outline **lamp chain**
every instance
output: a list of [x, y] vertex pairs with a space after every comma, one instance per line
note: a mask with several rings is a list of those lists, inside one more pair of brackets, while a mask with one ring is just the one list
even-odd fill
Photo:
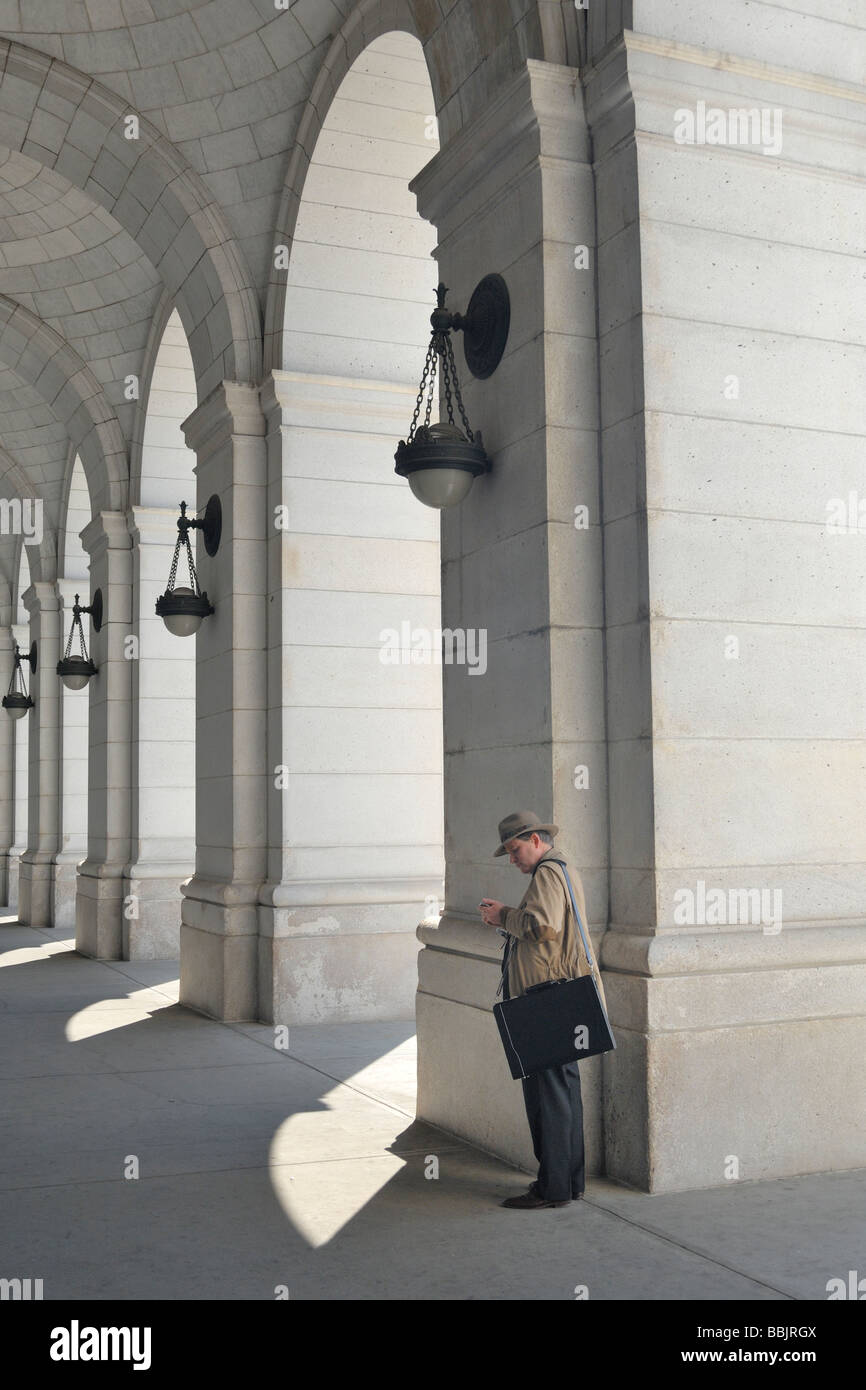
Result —
[[474, 434], [470, 427], [463, 401], [454, 356], [452, 339], [449, 333], [446, 337], [446, 354], [443, 364], [443, 374], [445, 378], [449, 418], [450, 423], [454, 424], [449, 387], [449, 366], [454, 385], [454, 392], [467, 439], [470, 443], [474, 443]]
[[192, 589], [198, 598], [201, 593], [190, 542], [188, 530], [184, 529], [182, 533], [178, 534], [170, 570], [168, 584], [166, 592], [171, 593], [175, 587], [180, 551], [182, 545], [184, 546], [187, 560]]
[[78, 606], [79, 594], [75, 595], [75, 608], [73, 611], [73, 618], [64, 654], [64, 660], [68, 660], [71, 655], [71, 649], [74, 635], [77, 626], [79, 638], [80, 656], [84, 661], [88, 661], [89, 657], [86, 648], [80, 612], [76, 611]]
[[450, 332], [434, 331], [425, 360], [417, 399], [407, 440], [410, 445], [415, 436], [422, 404], [426, 392], [426, 403], [424, 426], [429, 428], [435, 393], [435, 389], [439, 358], [442, 363], [442, 375], [448, 423], [454, 425], [454, 399], [457, 405], [467, 440], [473, 444], [475, 438], [470, 426], [461, 393]]
[[434, 384], [436, 375], [438, 352], [436, 340], [438, 335], [434, 333], [426, 356], [417, 399], [408, 438], [408, 444], [413, 441], [424, 396], [429, 387], [425, 416], [425, 425], [429, 427], [432, 405]]

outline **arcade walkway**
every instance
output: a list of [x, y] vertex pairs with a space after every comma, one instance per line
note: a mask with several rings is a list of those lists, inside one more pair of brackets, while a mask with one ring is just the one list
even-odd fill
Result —
[[[427, 1125], [413, 1123], [414, 1037], [409, 1023], [346, 1025], [291, 1030], [288, 1052], [276, 1050], [271, 1027], [214, 1023], [177, 1006], [176, 968], [170, 963], [98, 962], [78, 956], [64, 933], [19, 927], [8, 914], [0, 922], [0, 1278], [42, 1278], [45, 1299], [273, 1299], [280, 1285], [295, 1299], [572, 1300], [577, 1285], [586, 1285], [591, 1299], [824, 1300], [828, 1280], [863, 1266], [866, 1170], [667, 1196], [645, 1196], [599, 1180], [590, 1182], [586, 1202], [543, 1212], [503, 1212], [497, 1201], [526, 1187], [526, 1176]], [[424, 1176], [437, 1158], [439, 1179]]]

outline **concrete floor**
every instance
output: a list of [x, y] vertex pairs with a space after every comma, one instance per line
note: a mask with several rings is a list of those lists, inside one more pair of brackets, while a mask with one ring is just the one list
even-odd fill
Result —
[[[866, 1170], [736, 1186], [677, 1195], [645, 1196], [603, 1180], [589, 1181], [586, 1202], [540, 1212], [505, 1212], [497, 1202], [526, 1188], [526, 1175], [414, 1119], [414, 1035], [409, 1023], [292, 1028], [287, 1052], [276, 1049], [272, 1027], [215, 1023], [177, 1006], [177, 965], [165, 962], [96, 962], [76, 955], [67, 933], [21, 927], [0, 915], [0, 1278], [43, 1278], [45, 1299], [179, 1299], [272, 1300], [281, 1285], [292, 1299], [574, 1300], [576, 1286], [586, 1286], [591, 1300], [825, 1300], [827, 1280], [863, 1267]], [[439, 1179], [425, 1177], [431, 1155], [438, 1159]]]

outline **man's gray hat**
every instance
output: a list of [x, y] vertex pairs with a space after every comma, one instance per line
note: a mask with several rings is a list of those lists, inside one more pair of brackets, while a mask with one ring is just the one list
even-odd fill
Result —
[[506, 817], [499, 823], [498, 828], [501, 844], [494, 852], [494, 857], [499, 857], [506, 853], [505, 845], [512, 839], [531, 832], [547, 832], [553, 836], [559, 834], [559, 826], [547, 823], [542, 823], [533, 811], [519, 811]]

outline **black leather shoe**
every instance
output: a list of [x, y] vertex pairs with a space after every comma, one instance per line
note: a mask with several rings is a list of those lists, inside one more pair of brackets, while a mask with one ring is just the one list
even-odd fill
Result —
[[[536, 1195], [538, 1194], [537, 1182], [535, 1180], [528, 1189], [528, 1193]], [[571, 1201], [578, 1200], [583, 1200], [585, 1195], [583, 1191], [579, 1193], [572, 1193]]]
[[506, 1199], [499, 1204], [503, 1207], [513, 1209], [537, 1209], [570, 1206], [570, 1200], [558, 1201], [549, 1201], [532, 1192], [528, 1192], [511, 1198]]

